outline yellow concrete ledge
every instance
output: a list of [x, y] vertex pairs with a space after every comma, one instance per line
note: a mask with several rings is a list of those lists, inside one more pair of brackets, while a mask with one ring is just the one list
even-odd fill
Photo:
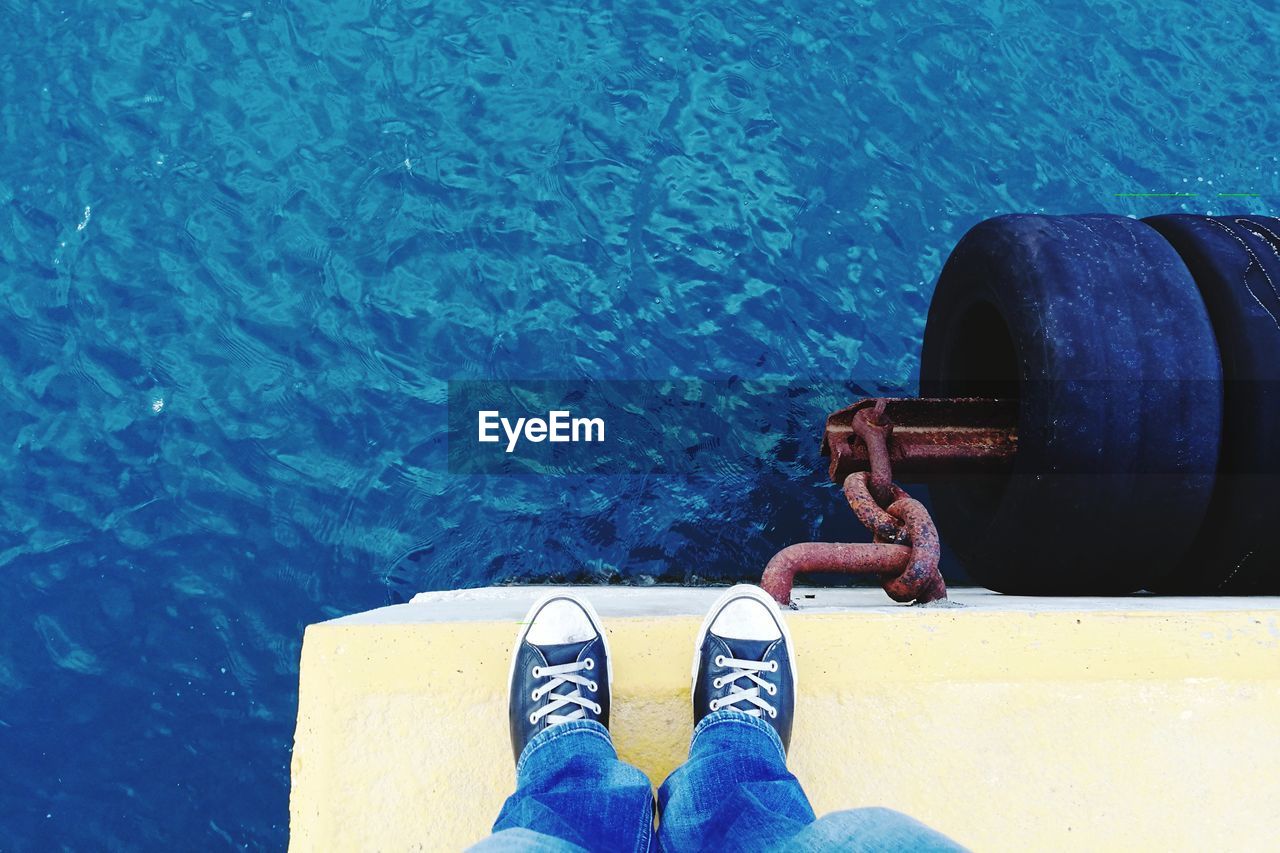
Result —
[[[970, 590], [952, 594], [962, 609], [889, 607], [879, 590], [802, 591], [804, 607], [788, 616], [799, 654], [800, 694], [790, 760], [818, 812], [879, 804], [907, 812], [977, 850], [1273, 850], [1280, 828], [1280, 599], [1019, 599]], [[541, 588], [500, 588], [418, 596], [413, 603], [309, 626], [301, 660], [300, 703], [292, 765], [291, 850], [303, 851], [458, 849], [484, 836], [515, 779], [506, 731], [506, 678], [516, 623]], [[691, 728], [688, 683], [693, 638], [702, 613], [720, 590], [587, 588], [608, 629], [615, 657], [613, 736], [621, 754], [658, 782], [684, 758]]]

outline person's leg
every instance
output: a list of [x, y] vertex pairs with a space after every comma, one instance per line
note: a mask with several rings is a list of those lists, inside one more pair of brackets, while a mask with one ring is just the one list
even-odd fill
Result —
[[735, 586], [715, 603], [703, 624], [696, 647], [692, 690], [695, 727], [688, 761], [670, 775], [660, 788], [658, 842], [663, 850], [690, 851], [709, 849], [758, 850], [960, 850], [951, 841], [907, 817], [884, 809], [864, 809], [834, 813], [818, 821], [798, 781], [786, 768], [796, 685], [792, 640], [773, 600], [758, 587]]
[[[648, 778], [640, 770], [619, 760], [604, 727], [593, 721], [584, 720], [565, 723], [542, 731], [528, 743], [517, 768], [517, 790], [507, 799], [494, 825], [494, 835], [474, 849], [490, 852], [495, 850], [514, 849], [648, 851], [652, 839], [653, 795]], [[554, 838], [559, 846], [527, 846], [529, 830]]]
[[696, 730], [688, 762], [672, 774], [660, 789], [662, 849], [677, 850], [724, 847], [737, 850], [854, 851], [861, 853], [890, 853], [894, 851], [959, 851], [964, 849], [946, 837], [904, 814], [884, 808], [863, 808], [831, 813], [817, 819], [798, 781], [786, 768], [780, 742], [763, 721], [730, 711], [717, 711], [703, 719]]
[[945, 836], [904, 814], [886, 808], [862, 808], [830, 813], [818, 819], [787, 840], [781, 849], [798, 853], [838, 850], [856, 853], [897, 853], [901, 851], [920, 851], [924, 853], [954, 853], [965, 849]]
[[714, 849], [763, 850], [779, 845], [811, 824], [816, 817], [798, 781], [787, 769], [781, 740], [768, 723], [735, 710], [718, 710], [707, 715], [696, 726], [688, 760], [668, 777], [658, 792], [660, 819], [658, 838], [663, 851], [692, 851]]
[[695, 726], [688, 761], [670, 775], [659, 790], [659, 841], [662, 849], [685, 851], [720, 848], [749, 850], [769, 848], [796, 834], [814, 820], [814, 814], [796, 778], [786, 768], [785, 750], [790, 736], [795, 694], [795, 666], [789, 634], [773, 600], [758, 587], [739, 585], [726, 592], [712, 607], [699, 632], [695, 655], [692, 691]]
[[505, 803], [493, 828], [495, 834], [472, 849], [485, 851], [510, 850], [579, 850], [646, 851], [652, 846], [653, 796], [649, 781], [641, 771], [618, 760], [607, 730], [612, 676], [605, 635], [593, 610], [585, 600], [557, 592], [539, 601], [529, 613], [513, 654], [510, 695], [510, 731], [517, 762], [517, 788]]

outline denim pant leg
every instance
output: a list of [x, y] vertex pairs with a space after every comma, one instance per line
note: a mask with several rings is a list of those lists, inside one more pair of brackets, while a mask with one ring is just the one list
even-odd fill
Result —
[[762, 720], [729, 709], [710, 713], [695, 729], [689, 760], [666, 780], [659, 791], [660, 822], [657, 839], [662, 850], [676, 851], [712, 849], [806, 851], [841, 850], [886, 853], [893, 851], [963, 851], [951, 840], [907, 816], [887, 809], [867, 808], [836, 812], [817, 819], [797, 779], [786, 769], [785, 752], [773, 728]]
[[786, 768], [784, 749], [774, 729], [763, 720], [729, 709], [709, 713], [695, 728], [688, 761], [669, 776], [659, 790], [660, 821], [657, 840], [661, 849], [669, 851], [694, 851], [710, 849], [763, 850], [783, 844], [814, 821], [815, 815], [798, 781]]
[[793, 853], [839, 850], [855, 853], [898, 853], [902, 851], [921, 851], [925, 853], [954, 853], [965, 849], [945, 836], [904, 814], [886, 808], [860, 808], [827, 814], [799, 832], [784, 844], [781, 849]]
[[582, 720], [560, 724], [538, 733], [528, 742], [517, 763], [517, 789], [506, 801], [493, 827], [494, 834], [471, 849], [488, 853], [506, 850], [570, 851], [586, 850], [649, 851], [653, 842], [653, 793], [648, 779], [640, 770], [619, 760], [606, 728], [594, 721]]

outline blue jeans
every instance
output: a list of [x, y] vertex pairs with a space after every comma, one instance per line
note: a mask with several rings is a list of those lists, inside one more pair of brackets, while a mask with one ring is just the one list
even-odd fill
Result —
[[720, 710], [706, 716], [694, 730], [688, 761], [672, 773], [659, 789], [657, 804], [661, 817], [656, 833], [654, 799], [648, 778], [639, 770], [619, 760], [606, 729], [594, 721], [573, 721], [542, 731], [528, 743], [517, 764], [517, 789], [505, 802], [489, 838], [474, 847], [472, 851], [642, 851], [753, 850], [962, 851], [954, 842], [905, 815], [887, 809], [867, 808], [836, 812], [817, 819], [796, 778], [786, 769], [784, 748], [771, 725], [735, 710]]

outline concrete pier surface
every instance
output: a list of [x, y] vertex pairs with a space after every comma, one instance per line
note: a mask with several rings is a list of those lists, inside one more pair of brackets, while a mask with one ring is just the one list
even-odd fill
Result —
[[[902, 810], [977, 850], [1271, 850], [1280, 833], [1280, 598], [1023, 598], [965, 589], [952, 590], [951, 607], [896, 606], [878, 589], [796, 589], [799, 608], [786, 614], [798, 650], [799, 700], [789, 761], [818, 813], [873, 804]], [[484, 837], [514, 782], [505, 704], [511, 645], [528, 606], [550, 587], [500, 587], [418, 595], [412, 601], [309, 626], [301, 658], [299, 710], [292, 765], [291, 850], [455, 850]], [[593, 601], [605, 624], [614, 656], [613, 738], [620, 754], [659, 782], [684, 759], [691, 729], [689, 674], [695, 634], [705, 611], [723, 588], [574, 587]]]

